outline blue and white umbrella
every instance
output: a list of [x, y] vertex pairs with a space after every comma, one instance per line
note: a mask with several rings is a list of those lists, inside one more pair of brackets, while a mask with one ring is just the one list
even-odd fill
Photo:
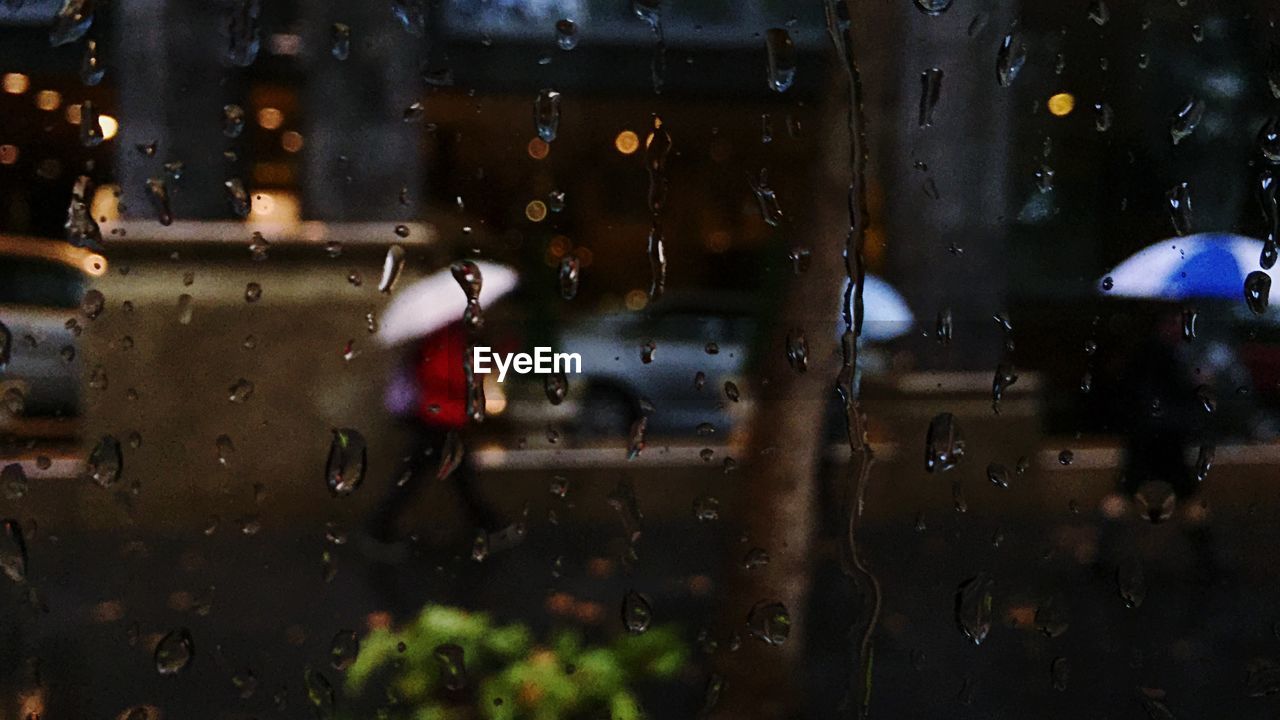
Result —
[[[1260, 259], [1263, 248], [1263, 241], [1226, 233], [1206, 233], [1170, 239], [1150, 246], [1131, 256], [1098, 281], [1097, 286], [1100, 293], [1112, 296], [1171, 300], [1198, 299], [1244, 299], [1244, 280], [1250, 272], [1261, 270]], [[1280, 266], [1266, 271], [1276, 283], [1280, 283]]]
[[[910, 331], [914, 322], [914, 317], [903, 297], [887, 282], [876, 276], [866, 274], [863, 289], [863, 306], [864, 310], [862, 339], [872, 341], [884, 341], [896, 338]], [[845, 327], [842, 316], [837, 326], [837, 336], [843, 335]]]

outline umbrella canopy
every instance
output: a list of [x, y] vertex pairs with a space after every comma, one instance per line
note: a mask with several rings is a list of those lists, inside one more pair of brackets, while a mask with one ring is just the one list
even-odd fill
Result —
[[[1207, 233], [1162, 241], [1150, 246], [1131, 256], [1098, 281], [1097, 288], [1102, 294], [1122, 297], [1173, 300], [1198, 299], [1243, 299], [1245, 276], [1261, 268], [1259, 264], [1264, 242], [1255, 239], [1226, 233]], [[1280, 267], [1266, 271], [1274, 281], [1280, 281]]]
[[[429, 335], [463, 318], [466, 307], [466, 295], [452, 275], [450, 268], [444, 268], [396, 292], [381, 316], [378, 341], [386, 347]], [[482, 282], [479, 300], [483, 309], [512, 291], [517, 285], [518, 275], [511, 267], [481, 261], [476, 263], [481, 273]]]
[[[866, 274], [863, 289], [863, 302], [864, 310], [862, 338], [872, 341], [886, 341], [900, 336], [910, 331], [914, 322], [914, 317], [903, 297], [887, 282], [876, 276]], [[845, 327], [842, 316], [837, 326], [837, 336], [843, 334]]]

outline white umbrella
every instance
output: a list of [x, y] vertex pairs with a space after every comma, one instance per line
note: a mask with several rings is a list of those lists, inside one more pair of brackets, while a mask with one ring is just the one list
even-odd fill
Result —
[[[903, 297], [887, 282], [876, 276], [868, 274], [865, 278], [863, 289], [863, 306], [864, 310], [862, 339], [873, 341], [884, 341], [898, 337], [910, 331], [914, 322], [914, 317]], [[843, 317], [837, 323], [837, 336], [842, 335], [845, 329]]]
[[[392, 346], [410, 340], [426, 336], [462, 319], [467, 304], [465, 292], [454, 278], [450, 268], [444, 268], [396, 292], [382, 314], [377, 339], [383, 346]], [[478, 260], [482, 282], [479, 300], [482, 308], [487, 307], [512, 291], [518, 283], [518, 275], [511, 267]]]

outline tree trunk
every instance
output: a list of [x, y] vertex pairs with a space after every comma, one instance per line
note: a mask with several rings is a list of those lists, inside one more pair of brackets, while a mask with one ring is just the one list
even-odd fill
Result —
[[[849, 155], [841, 72], [836, 67], [828, 97], [834, 99], [820, 112], [819, 133], [806, 178], [798, 178], [791, 198], [780, 198], [788, 220], [783, 229], [790, 247], [809, 247], [812, 260], [806, 273], [789, 273], [775, 317], [769, 319], [768, 345], [762, 362], [757, 407], [741, 472], [742, 521], [748, 543], [735, 547], [732, 570], [724, 588], [721, 621], [741, 632], [752, 608], [761, 603], [782, 603], [789, 612], [792, 630], [782, 646], [773, 646], [745, 631], [741, 649], [720, 655], [716, 671], [724, 680], [724, 690], [712, 718], [776, 718], [792, 715], [800, 702], [793, 675], [805, 643], [807, 611], [806, 600], [811, 582], [817, 526], [818, 471], [826, 445], [828, 413], [840, 365], [838, 339], [846, 275], [843, 254], [849, 222], [846, 203], [849, 180], [846, 159]], [[787, 338], [802, 332], [808, 343], [808, 368], [803, 373], [793, 368], [787, 357]], [[752, 570], [743, 569], [742, 557], [750, 547], [766, 550], [770, 563]], [[779, 248], [778, 257], [785, 263], [786, 248]]]

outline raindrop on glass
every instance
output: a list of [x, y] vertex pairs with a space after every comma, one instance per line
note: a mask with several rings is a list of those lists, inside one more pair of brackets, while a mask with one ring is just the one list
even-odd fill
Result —
[[326, 485], [334, 496], [346, 496], [355, 491], [363, 482], [367, 464], [367, 448], [363, 436], [356, 430], [345, 428], [332, 430], [332, 438], [325, 470]]
[[270, 244], [259, 231], [254, 231], [251, 238], [248, 248], [251, 254], [252, 259], [259, 262], [267, 260]]
[[1052, 687], [1059, 692], [1067, 690], [1070, 672], [1070, 664], [1066, 657], [1058, 657], [1052, 661], [1050, 670]]
[[1003, 488], [1009, 488], [1009, 471], [1003, 464], [992, 462], [987, 465], [986, 473], [988, 480], [993, 484]]
[[1129, 556], [1122, 560], [1117, 568], [1116, 574], [1117, 590], [1127, 608], [1137, 608], [1141, 606], [1147, 593], [1147, 588], [1145, 576], [1142, 565], [1138, 558], [1134, 556]]
[[632, 460], [636, 458], [642, 453], [646, 446], [646, 441], [647, 417], [641, 416], [633, 422], [629, 432], [627, 452], [627, 459]]
[[96, 86], [101, 82], [105, 74], [105, 69], [102, 64], [99, 55], [96, 40], [91, 39], [86, 41], [85, 51], [82, 57], [79, 74], [82, 83], [88, 86]]
[[304, 672], [304, 684], [308, 702], [312, 707], [317, 720], [331, 720], [334, 716], [336, 697], [335, 691], [329, 680], [321, 673], [307, 666]]
[[782, 223], [783, 215], [775, 191], [769, 186], [767, 169], [762, 168], [756, 177], [748, 174], [748, 182], [757, 202], [761, 216], [765, 223], [773, 227], [777, 227]]
[[0, 490], [7, 499], [19, 499], [25, 495], [28, 489], [28, 480], [23, 466], [18, 463], [11, 463], [0, 469]]
[[567, 255], [560, 260], [558, 277], [561, 297], [566, 300], [571, 300], [575, 298], [579, 290], [581, 264], [579, 259], [572, 255]]
[[754, 637], [770, 645], [777, 646], [783, 645], [789, 636], [791, 625], [791, 618], [788, 610], [783, 603], [772, 601], [761, 601], [752, 607], [748, 614], [747, 625], [749, 633]]
[[0, 571], [11, 580], [16, 583], [22, 583], [27, 579], [29, 561], [22, 529], [17, 520], [11, 519], [4, 519], [0, 525]]
[[[53, 26], [49, 33], [49, 41], [52, 46], [56, 47], [74, 42], [83, 37], [93, 23], [94, 17], [93, 0], [63, 0], [54, 20]], [[13, 8], [20, 8], [24, 2], [10, 2], [6, 4]]]
[[1018, 381], [1018, 375], [1011, 364], [1002, 363], [997, 366], [993, 379], [992, 386], [992, 408], [995, 413], [999, 414], [1000, 408], [1000, 404], [1006, 391]]
[[384, 259], [381, 277], [378, 288], [380, 293], [389, 294], [394, 288], [405, 266], [405, 249], [398, 244], [393, 244], [388, 249]]
[[714, 497], [704, 495], [695, 499], [693, 505], [694, 518], [701, 522], [710, 522], [719, 520], [720, 516], [720, 503], [718, 499]]
[[1258, 134], [1258, 143], [1259, 149], [1268, 162], [1280, 164], [1280, 117], [1274, 116], [1265, 121]]
[[433, 655], [438, 665], [445, 689], [451, 692], [457, 692], [463, 690], [467, 684], [467, 675], [463, 648], [457, 644], [447, 643], [436, 646], [433, 651]]
[[956, 466], [964, 456], [965, 442], [957, 421], [951, 413], [941, 413], [932, 420], [927, 430], [925, 453], [925, 469], [929, 472], [950, 470]]
[[244, 403], [251, 397], [254, 391], [254, 384], [247, 379], [241, 378], [235, 383], [228, 388], [228, 398], [231, 403]]
[[1177, 145], [1194, 133], [1203, 118], [1204, 110], [1203, 102], [1195, 98], [1188, 98], [1175, 114], [1170, 125], [1170, 134], [1173, 145]]
[[939, 15], [946, 11], [951, 5], [953, 0], [915, 0], [915, 4], [919, 10], [929, 15]]
[[1100, 27], [1105, 26], [1110, 19], [1111, 15], [1110, 10], [1105, 0], [1091, 0], [1088, 9], [1088, 18]]
[[13, 342], [12, 333], [4, 323], [0, 320], [0, 370], [5, 370], [11, 359]]
[[552, 405], [559, 405], [563, 402], [568, 390], [568, 380], [567, 376], [564, 372], [550, 373], [544, 377], [544, 390], [547, 397]]
[[102, 232], [89, 207], [91, 182], [89, 176], [79, 176], [72, 188], [72, 198], [67, 206], [67, 222], [63, 226], [67, 234], [67, 241], [77, 247], [89, 247], [96, 250], [102, 248]]
[[403, 29], [411, 35], [420, 37], [424, 35], [426, 27], [427, 15], [426, 0], [392, 0], [393, 14], [400, 23]]
[[939, 100], [944, 74], [940, 68], [931, 68], [921, 73], [921, 94], [919, 104], [918, 127], [923, 128], [932, 126], [934, 110]]
[[177, 304], [178, 316], [178, 322], [182, 325], [189, 325], [193, 317], [193, 299], [191, 295], [184, 293], [179, 296]]
[[171, 225], [173, 221], [173, 215], [171, 207], [170, 195], [167, 180], [159, 175], [147, 179], [145, 183], [148, 199], [157, 215], [158, 221], [165, 226]]
[[633, 590], [628, 592], [624, 597], [621, 609], [621, 614], [624, 627], [630, 634], [641, 634], [648, 630], [652, 621], [652, 609], [649, 599]]
[[780, 93], [787, 91], [794, 82], [797, 62], [795, 46], [787, 30], [783, 28], [770, 28], [765, 35], [767, 58], [767, 80], [769, 88]]
[[757, 569], [769, 565], [770, 557], [764, 549], [756, 547], [749, 550], [744, 557], [742, 562], [743, 568], [748, 570]]
[[79, 131], [79, 138], [82, 146], [91, 148], [101, 144], [105, 138], [101, 123], [99, 111], [91, 100], [86, 100], [81, 103]]
[[993, 611], [992, 580], [985, 572], [980, 574], [960, 584], [956, 592], [955, 609], [957, 623], [965, 637], [976, 645], [980, 645], [986, 638], [991, 628]]
[[480, 269], [475, 263], [467, 260], [454, 263], [451, 267], [452, 275], [465, 294], [467, 305], [464, 314], [464, 322], [470, 329], [479, 329], [483, 324], [483, 317], [479, 299], [483, 282], [483, 278]]
[[1190, 234], [1192, 226], [1192, 210], [1189, 183], [1184, 181], [1176, 185], [1167, 192], [1166, 197], [1174, 230], [1177, 235], [1182, 236]]
[[953, 337], [954, 328], [953, 315], [951, 308], [947, 308], [937, 314], [935, 329], [935, 338], [941, 344], [946, 345], [950, 343]]
[[556, 140], [560, 119], [560, 105], [561, 97], [559, 92], [551, 89], [542, 89], [536, 97], [534, 105], [534, 116], [535, 126], [538, 136], [547, 143]]
[[576, 23], [570, 19], [564, 18], [559, 20], [555, 24], [555, 30], [557, 43], [560, 49], [565, 51], [572, 50], [578, 45], [578, 29]]
[[223, 135], [229, 138], [236, 138], [240, 136], [245, 126], [246, 117], [244, 109], [240, 106], [236, 104], [226, 104], [222, 110], [222, 131]]
[[351, 29], [348, 25], [341, 23], [334, 23], [331, 28], [331, 35], [330, 54], [337, 60], [342, 61], [347, 60], [350, 54], [351, 40]]
[[1216, 449], [1214, 445], [1201, 445], [1198, 451], [1195, 469], [1195, 475], [1197, 482], [1203, 482], [1207, 479], [1212, 468], [1216, 453]]
[[808, 343], [803, 333], [797, 330], [789, 333], [786, 342], [786, 352], [788, 361], [792, 368], [798, 372], [806, 372], [808, 364]]
[[1111, 127], [1114, 121], [1114, 112], [1110, 105], [1104, 102], [1094, 104], [1094, 111], [1095, 129], [1099, 132], [1107, 132]]
[[340, 630], [333, 637], [330, 644], [330, 664], [335, 670], [345, 671], [354, 663], [359, 651], [359, 639], [355, 631], [349, 630]]
[[1256, 315], [1264, 314], [1267, 309], [1269, 301], [1269, 293], [1272, 282], [1271, 278], [1265, 271], [1252, 271], [1246, 276], [1244, 284], [1244, 291], [1247, 307]]
[[260, 49], [261, 43], [259, 20], [260, 7], [259, 0], [233, 0], [228, 10], [226, 22], [226, 58], [229, 63], [238, 67], [248, 67], [254, 62]]
[[80, 306], [81, 313], [87, 318], [91, 320], [95, 319], [101, 314], [105, 307], [105, 297], [102, 292], [96, 289], [90, 289], [83, 295]]
[[996, 70], [997, 80], [1000, 86], [1007, 87], [1011, 85], [1020, 73], [1027, 60], [1027, 49], [1021, 34], [1015, 26], [1004, 36], [997, 54]]
[[218, 454], [218, 464], [228, 469], [232, 461], [232, 456], [236, 455], [236, 445], [229, 436], [219, 436], [214, 443], [214, 449]]
[[86, 473], [91, 480], [101, 487], [107, 488], [115, 484], [120, 478], [123, 468], [123, 458], [121, 444], [112, 435], [104, 435], [90, 452], [86, 464]]
[[224, 182], [225, 195], [232, 213], [238, 218], [246, 218], [249, 214], [251, 207], [249, 196], [243, 181], [239, 177], [229, 179]]
[[191, 665], [195, 653], [193, 640], [188, 628], [179, 628], [171, 631], [160, 640], [154, 651], [153, 657], [156, 670], [161, 676], [177, 675]]
[[1198, 312], [1195, 308], [1188, 307], [1183, 310], [1182, 317], [1182, 334], [1184, 339], [1188, 341], [1194, 340], [1197, 336]]

